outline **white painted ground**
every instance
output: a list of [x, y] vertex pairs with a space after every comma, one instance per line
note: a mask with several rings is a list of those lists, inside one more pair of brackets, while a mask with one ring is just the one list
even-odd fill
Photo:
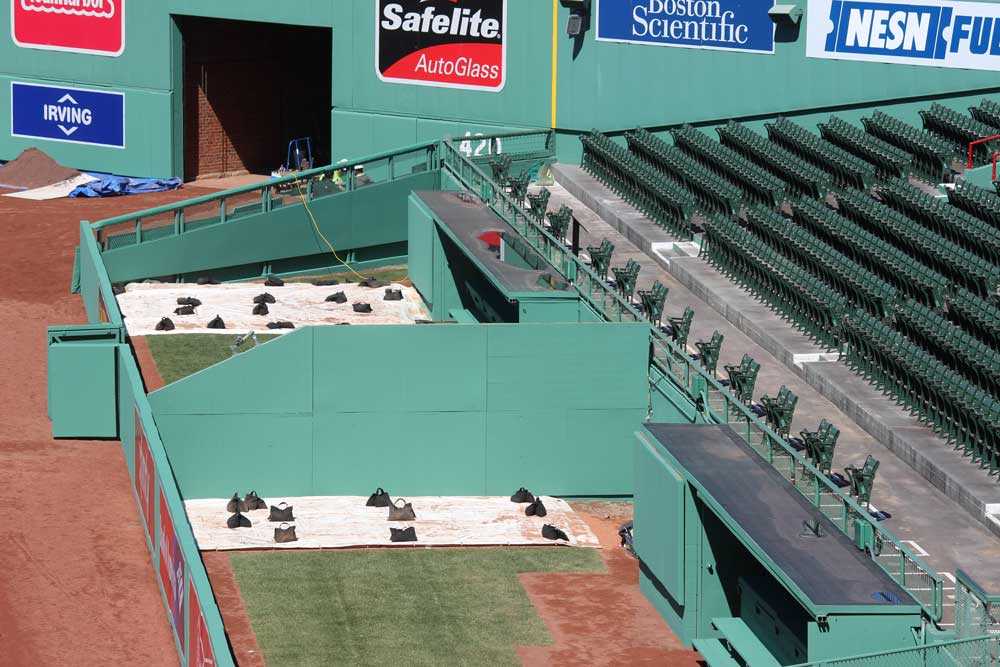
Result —
[[[429, 314], [415, 289], [394, 283], [388, 288], [403, 290], [404, 301], [388, 302], [383, 300], [386, 288], [366, 288], [353, 283], [320, 288], [307, 283], [288, 283], [281, 287], [267, 287], [261, 282], [208, 285], [161, 283], [130, 283], [117, 299], [129, 336], [144, 336], [161, 334], [198, 333], [242, 334], [249, 332], [280, 334], [290, 330], [268, 330], [267, 323], [281, 320], [290, 321], [298, 328], [304, 326], [328, 326], [346, 322], [353, 325], [372, 324], [412, 324], [418, 319], [429, 319]], [[174, 314], [177, 298], [193, 297], [203, 301], [194, 315], [183, 316]], [[268, 304], [269, 315], [253, 316], [253, 298], [265, 292], [275, 297], [276, 304]], [[165, 332], [156, 331], [155, 327], [162, 317], [170, 317], [176, 330]], [[325, 303], [327, 296], [342, 291], [348, 299], [345, 304]], [[353, 313], [352, 303], [369, 303], [374, 311], [370, 314]], [[217, 315], [221, 316], [227, 326], [225, 330], [208, 329], [207, 324]]]
[[277, 545], [273, 540], [275, 527], [282, 524], [267, 521], [269, 510], [259, 510], [246, 513], [252, 523], [252, 528], [230, 529], [226, 526], [228, 499], [188, 500], [185, 506], [200, 550], [227, 550], [273, 548], [338, 548], [391, 545], [389, 527], [402, 528], [415, 526], [418, 542], [401, 544], [412, 546], [504, 546], [558, 544], [542, 537], [541, 528], [547, 522], [567, 532], [570, 546], [600, 548], [600, 542], [581, 517], [564, 500], [542, 496], [548, 514], [545, 518], [527, 517], [524, 513], [527, 504], [513, 504], [508, 497], [418, 497], [406, 499], [413, 504], [416, 520], [411, 522], [388, 522], [388, 508], [365, 507], [367, 497], [321, 497], [263, 498], [271, 506], [283, 501], [292, 504], [299, 541]]

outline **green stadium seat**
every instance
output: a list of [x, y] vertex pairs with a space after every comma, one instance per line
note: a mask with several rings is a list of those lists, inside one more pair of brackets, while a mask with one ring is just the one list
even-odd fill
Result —
[[569, 230], [569, 227], [572, 221], [572, 210], [568, 206], [562, 205], [558, 211], [554, 212], [549, 212], [545, 215], [548, 219], [550, 232], [557, 240], [564, 241]]
[[544, 219], [545, 215], [551, 195], [551, 193], [547, 188], [543, 188], [536, 193], [528, 193], [527, 197], [531, 214], [535, 219], [540, 221]]
[[740, 364], [736, 366], [729, 365], [723, 366], [729, 377], [730, 386], [737, 399], [747, 405], [751, 403], [760, 366], [754, 359], [745, 353]]
[[1000, 229], [1000, 199], [996, 193], [972, 184], [963, 182], [948, 190], [948, 199], [951, 204], [987, 223], [996, 229]]
[[816, 468], [826, 475], [830, 475], [834, 452], [840, 433], [839, 429], [827, 420], [822, 419], [816, 431], [800, 431], [800, 435], [805, 445], [807, 457], [811, 460]]
[[638, 295], [639, 296], [643, 311], [649, 321], [655, 326], [659, 326], [661, 321], [666, 300], [669, 292], [668, 288], [658, 281], [655, 281], [649, 290], [639, 290]]
[[512, 159], [510, 155], [506, 154], [501, 154], [490, 157], [489, 162], [494, 182], [499, 183], [507, 182], [512, 164]]
[[721, 353], [721, 349], [724, 339], [723, 334], [716, 329], [708, 341], [696, 341], [695, 346], [698, 351], [697, 356], [701, 363], [708, 373], [715, 377], [718, 363]]
[[586, 249], [591, 259], [591, 265], [596, 274], [603, 280], [606, 280], [612, 257], [614, 250], [614, 246], [609, 240], [604, 238], [599, 246], [588, 246]]
[[870, 500], [875, 476], [880, 464], [880, 462], [869, 454], [861, 467], [850, 465], [845, 468], [850, 484], [850, 491], [852, 495], [857, 497], [859, 504], [863, 504], [866, 508], [870, 507]]
[[907, 124], [880, 111], [875, 111], [871, 117], [863, 118], [862, 123], [868, 133], [902, 150], [911, 155], [911, 164], [915, 174], [928, 178], [931, 182], [938, 183], [947, 180], [951, 173], [950, 164], [955, 154], [954, 146], [942, 138]]
[[788, 437], [798, 398], [787, 386], [782, 385], [777, 395], [773, 397], [766, 395], [761, 398], [761, 404], [763, 408], [765, 419], [775, 432], [784, 437]]
[[762, 165], [787, 184], [790, 193], [818, 198], [825, 196], [831, 189], [831, 179], [828, 174], [733, 120], [726, 125], [717, 129], [722, 143], [743, 155], [749, 160]]
[[686, 307], [681, 317], [673, 317], [669, 318], [669, 322], [671, 330], [671, 339], [682, 349], [686, 349], [687, 344], [691, 328], [695, 314], [695, 311], [690, 307]]
[[876, 169], [867, 162], [815, 135], [784, 117], [779, 117], [775, 122], [765, 124], [770, 139], [801, 158], [830, 174], [839, 186], [866, 189], [874, 183], [876, 176]]
[[[987, 138], [998, 133], [995, 129], [969, 116], [957, 112], [938, 103], [933, 103], [929, 109], [919, 111], [925, 129], [932, 132], [953, 143], [956, 152], [964, 156], [971, 142]], [[988, 164], [992, 153], [1000, 144], [996, 139], [976, 145], [973, 149], [974, 165]]]
[[988, 99], [983, 99], [978, 106], [969, 108], [970, 114], [978, 121], [991, 127], [994, 133], [1000, 133], [1000, 104]]
[[896, 178], [908, 175], [911, 165], [911, 158], [909, 154], [893, 145], [865, 132], [835, 116], [831, 116], [827, 123], [822, 123], [817, 126], [824, 139], [874, 166], [879, 177], [886, 178]]
[[638, 276], [642, 266], [634, 259], [629, 259], [624, 267], [612, 267], [612, 271], [615, 281], [616, 286], [622, 297], [631, 302], [633, 296], [635, 292]]

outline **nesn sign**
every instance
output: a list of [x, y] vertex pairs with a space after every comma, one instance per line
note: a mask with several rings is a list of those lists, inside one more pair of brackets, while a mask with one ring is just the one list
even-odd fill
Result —
[[992, 3], [912, 0], [906, 3], [871, 0], [812, 0], [809, 5], [807, 55], [811, 57], [990, 70], [1000, 70], [1000, 7]]

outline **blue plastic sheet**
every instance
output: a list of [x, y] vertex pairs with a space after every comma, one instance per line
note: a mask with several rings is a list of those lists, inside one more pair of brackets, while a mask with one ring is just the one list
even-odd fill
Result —
[[90, 198], [119, 196], [167, 191], [179, 188], [182, 184], [181, 179], [176, 177], [168, 179], [138, 178], [132, 178], [109, 175], [105, 175], [87, 184], [79, 186], [70, 193], [70, 198], [85, 197]]

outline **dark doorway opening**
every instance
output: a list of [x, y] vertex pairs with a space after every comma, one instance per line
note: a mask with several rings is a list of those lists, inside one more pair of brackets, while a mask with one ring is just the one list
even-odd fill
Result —
[[185, 17], [176, 17], [183, 43], [184, 172], [186, 180], [253, 174], [269, 174], [285, 162], [289, 140], [301, 137], [312, 137], [315, 165], [329, 163], [332, 96], [332, 31], [327, 29], [242, 21]]

